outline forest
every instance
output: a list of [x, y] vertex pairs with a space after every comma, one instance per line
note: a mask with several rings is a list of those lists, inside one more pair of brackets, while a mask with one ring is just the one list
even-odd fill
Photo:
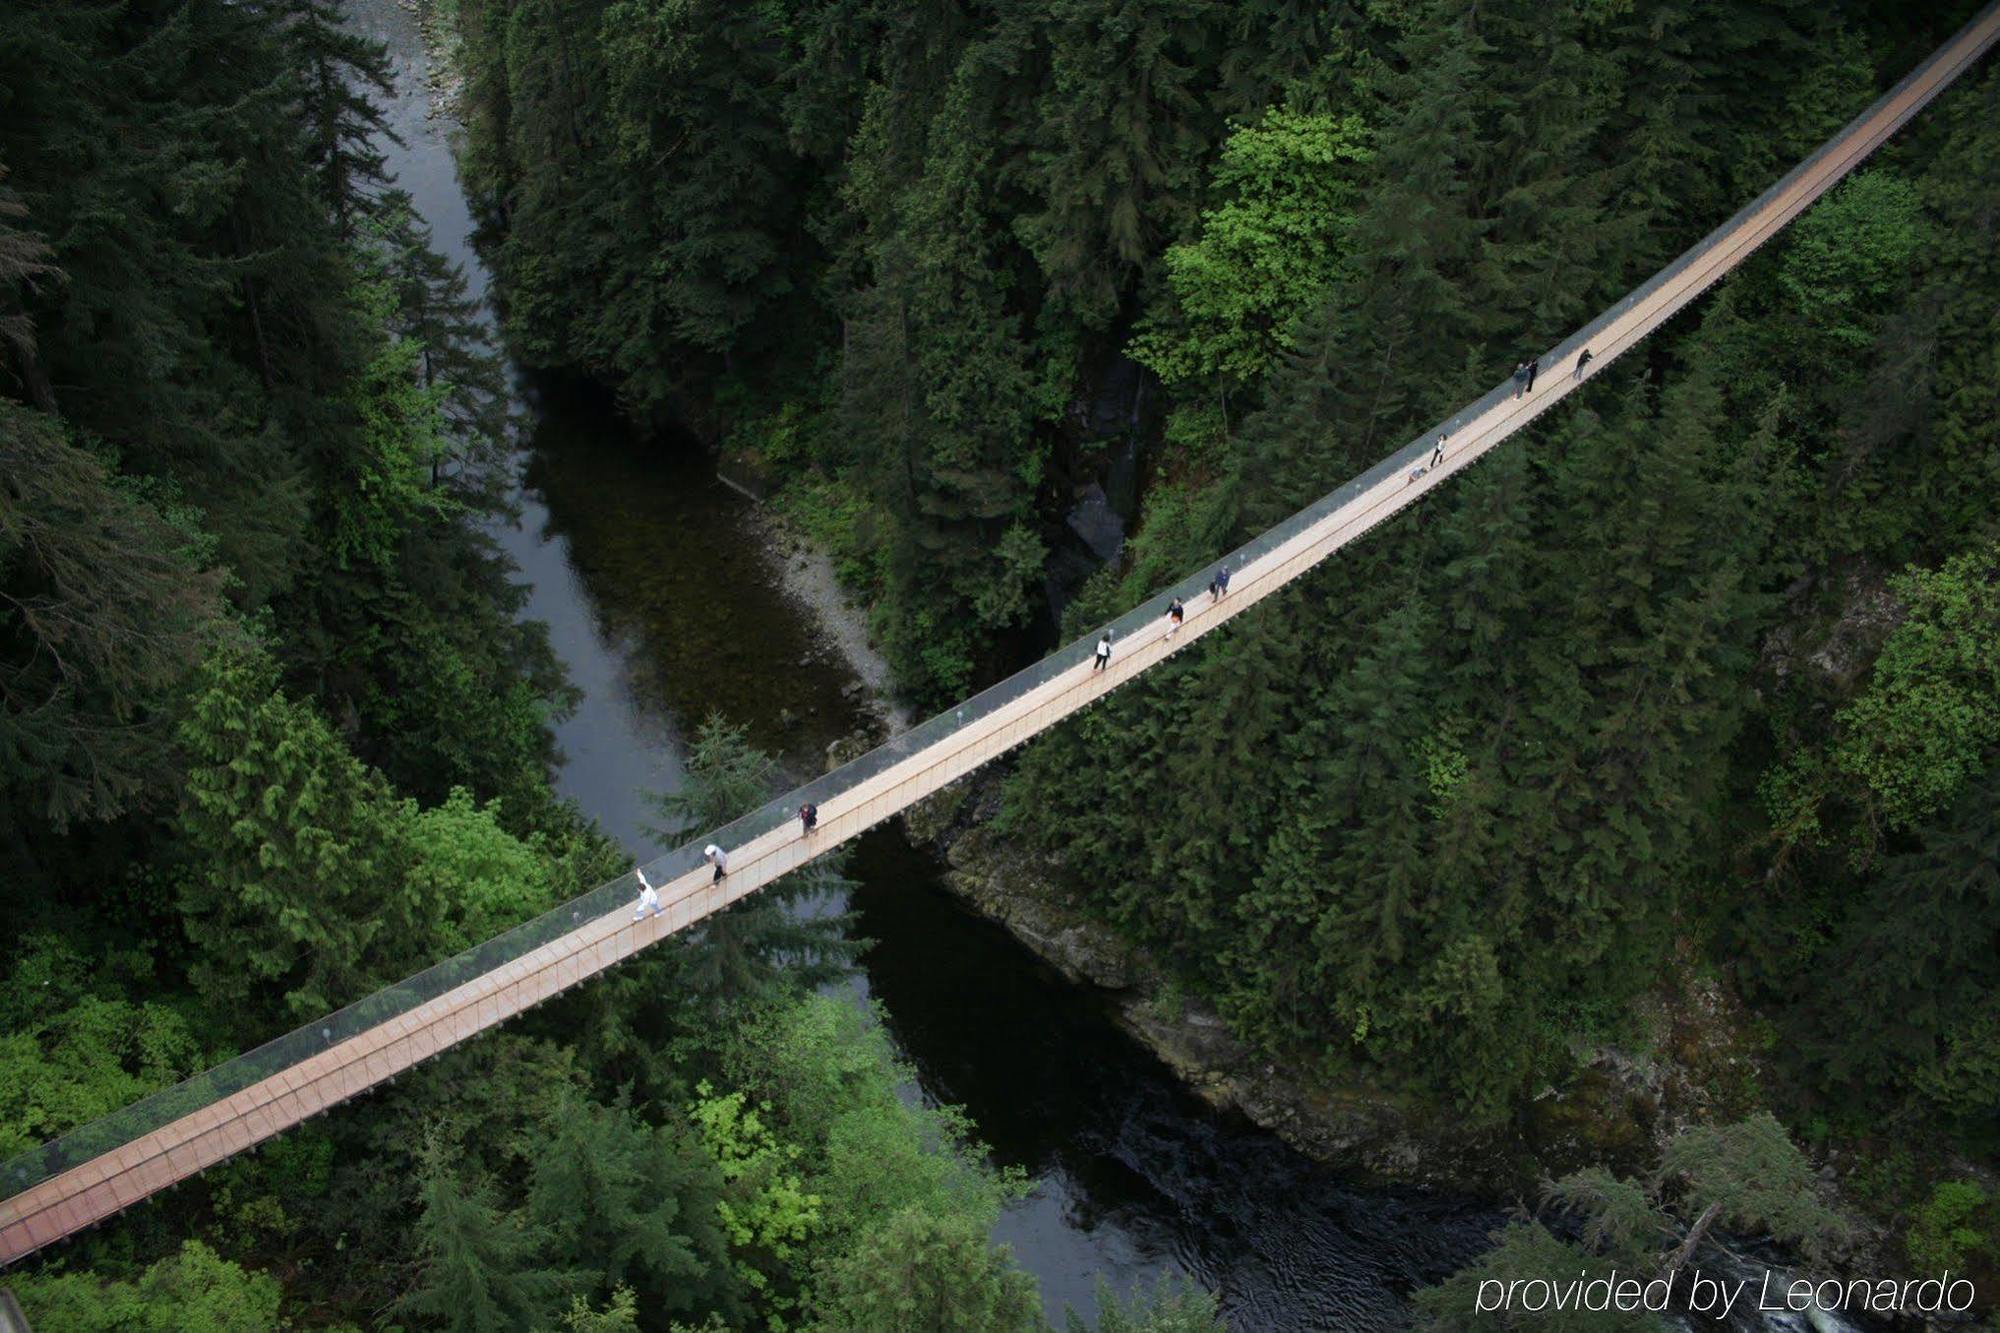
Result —
[[[32, 1], [0, 8], [0, 920], [0, 1160], [18, 1154], [471, 945], [629, 869], [628, 853], [553, 791], [551, 724], [575, 697], [490, 535], [511, 496], [509, 394], [463, 275], [439, 258], [379, 152], [388, 63], [329, 0], [144, 0], [91, 7]], [[838, 886], [838, 866], [816, 867], [598, 982], [5, 1275], [32, 1324], [42, 1330], [258, 1330], [289, 1326], [560, 1330], [915, 1327], [913, 1310], [961, 1327], [1043, 1328], [1037, 1284], [989, 1235], [1018, 1180], [991, 1167], [962, 1114], [905, 1100], [909, 1074], [866, 1009], [822, 993], [859, 949], [843, 918], [794, 914], [791, 902]], [[689, 782], [657, 803], [663, 830], [708, 829], [768, 797], [775, 770], [719, 717], [689, 753]], [[1095, 1311], [1098, 1328], [1213, 1328], [1207, 1295], [1165, 1286]]]
[[[1674, 327], [1417, 512], [1030, 748], [1009, 779], [1002, 829], [1058, 866], [1076, 907], [1150, 949], [1254, 1047], [1333, 1086], [1392, 1087], [1483, 1125], [1501, 1124], [1604, 1050], [1670, 1057], [1688, 995], [1724, 996], [1759, 1072], [1716, 1077], [1711, 1117], [1765, 1126], [1838, 1171], [1844, 1200], [1904, 1262], [1996, 1268], [2000, 1069], [2000, 528], [1995, 527], [2000, 78], [1987, 62]], [[697, 429], [842, 562], [910, 698], [937, 706], [1147, 597], [1362, 469], [1612, 302], [1810, 152], [1971, 16], [1975, 6], [1765, 0], [1710, 9], [1636, 0], [1575, 3], [1026, 0], [910, 6], [456, 0], [467, 85], [466, 183], [495, 219], [509, 343], [523, 359], [609, 384], [637, 421]], [[1078, 579], [1067, 511], [1132, 457], [1139, 477], [1120, 556]]]
[[[1028, 750], [1006, 779], [1004, 834], [1056, 864], [1078, 908], [1146, 947], [1258, 1050], [1329, 1084], [1388, 1088], [1482, 1127], [1503, 1124], [1604, 1050], [1671, 1058], [1681, 996], [1725, 995], [1761, 1071], [1716, 1077], [1705, 1118], [1656, 1160], [1564, 1175], [1486, 1264], [1419, 1298], [1420, 1318], [1457, 1328], [1479, 1272], [1645, 1261], [1718, 1225], [1828, 1255], [1872, 1227], [1908, 1266], [2000, 1273], [2000, 215], [2000, 75], [1989, 59], [1710, 298], [1422, 508]], [[525, 365], [606, 384], [638, 423], [707, 437], [840, 563], [911, 701], [939, 706], [1124, 609], [1349, 477], [1620, 296], [1834, 132], [1973, 13], [1971, 3], [1360, 0], [1001, 0], [894, 5], [874, 0], [439, 0], [464, 89], [461, 168], [491, 232], [509, 352]], [[0, 9], [0, 1108], [4, 1159], [401, 977], [630, 868], [625, 851], [554, 791], [551, 724], [575, 698], [488, 532], [510, 496], [508, 393], [462, 276], [437, 256], [375, 148], [388, 66], [329, 0], [25, 0]], [[840, 874], [815, 870], [6, 1277], [37, 1328], [1041, 1328], [1035, 1283], [989, 1235], [1019, 1181], [992, 1168], [963, 1115], [903, 1098], [908, 1074], [867, 1014], [820, 992], [854, 965], [846, 923], [786, 910]], [[709, 828], [771, 794], [774, 766], [720, 717], [703, 729], [661, 827]], [[1134, 458], [1120, 557], [1082, 574], [1065, 514]], [[1168, 1287], [1093, 1312], [1099, 1330], [1217, 1328], [1209, 1296]]]

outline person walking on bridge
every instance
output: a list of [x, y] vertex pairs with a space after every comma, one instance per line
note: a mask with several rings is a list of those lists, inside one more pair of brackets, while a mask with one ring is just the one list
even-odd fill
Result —
[[1517, 400], [1521, 398], [1526, 391], [1531, 381], [1531, 374], [1527, 360], [1517, 363], [1512, 377], [1516, 385], [1516, 389], [1513, 397]]
[[1172, 638], [1181, 627], [1184, 619], [1184, 605], [1177, 596], [1171, 600], [1167, 613], [1169, 625], [1167, 633], [1167, 638]]
[[1223, 565], [1218, 568], [1209, 585], [1212, 603], [1227, 594], [1230, 577], [1230, 572], [1227, 566]]
[[802, 828], [802, 835], [809, 835], [816, 829], [817, 819], [817, 808], [814, 802], [805, 802], [800, 808], [798, 814]]
[[1112, 636], [1111, 631], [1107, 629], [1102, 634], [1096, 646], [1093, 668], [1093, 674], [1106, 668], [1110, 660], [1112, 648]]
[[1429, 469], [1435, 469], [1441, 462], [1444, 456], [1447, 437], [1446, 433], [1439, 433], [1429, 465]]
[[1525, 363], [1527, 374], [1525, 388], [1525, 392], [1532, 393], [1539, 368], [1538, 358], [1531, 358]]
[[1591, 351], [1587, 346], [1581, 352], [1575, 366], [1574, 373], [1574, 379], [1580, 382], [1583, 378], [1587, 367], [1594, 357]]
[[728, 854], [716, 844], [708, 844], [704, 850], [704, 857], [715, 867], [711, 883], [719, 883], [727, 874]]
[[647, 914], [658, 915], [661, 910], [657, 891], [647, 880], [642, 869], [635, 867], [635, 871], [640, 887], [634, 917], [635, 922]]

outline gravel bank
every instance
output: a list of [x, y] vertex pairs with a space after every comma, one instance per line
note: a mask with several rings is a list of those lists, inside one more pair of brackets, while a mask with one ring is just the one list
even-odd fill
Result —
[[793, 530], [782, 517], [760, 503], [754, 507], [755, 525], [784, 595], [798, 606], [820, 639], [844, 661], [860, 683], [856, 708], [872, 716], [891, 736], [909, 728], [914, 721], [906, 708], [892, 698], [890, 666], [868, 638], [867, 615], [841, 586], [830, 557]]

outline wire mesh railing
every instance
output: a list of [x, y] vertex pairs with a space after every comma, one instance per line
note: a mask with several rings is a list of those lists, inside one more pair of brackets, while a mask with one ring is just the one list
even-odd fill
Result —
[[[388, 1022], [631, 904], [636, 880], [628, 874], [591, 890], [468, 950], [199, 1074], [14, 1157], [0, 1169], [0, 1197], [12, 1197]], [[644, 869], [651, 882], [662, 886], [702, 866], [702, 845], [741, 846], [792, 821], [799, 806], [808, 801], [825, 806], [900, 763], [945, 745], [950, 738], [1089, 659], [1098, 629], [884, 743], [879, 747], [650, 862]], [[1853, 152], [1857, 159], [1897, 128], [1991, 44], [1993, 35], [1967, 40], [1983, 24], [1991, 28], [2000, 0], [1995, 0], [1949, 43], [1927, 58], [1878, 101], [1778, 182], [1610, 309], [1540, 358], [1557, 375], [1585, 348], [1592, 347], [1630, 311], [1748, 231], [1756, 219], [1837, 154]], [[1445, 420], [1437, 423], [1351, 481], [1107, 623], [1114, 639], [1124, 640], [1161, 621], [1172, 598], [1191, 601], [1204, 591], [1218, 564], [1237, 571], [1300, 536], [1388, 479], [1406, 473], [1427, 458], [1439, 433], [1453, 436], [1506, 401], [1513, 389], [1505, 381]], [[1913, 88], [1940, 72], [1936, 85], [1910, 101]]]

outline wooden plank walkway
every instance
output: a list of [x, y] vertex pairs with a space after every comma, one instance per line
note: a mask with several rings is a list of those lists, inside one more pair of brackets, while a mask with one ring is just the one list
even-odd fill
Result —
[[[704, 865], [660, 886], [661, 914], [635, 921], [628, 903], [478, 977], [0, 1202], [0, 1265], [21, 1259], [336, 1105], [584, 980], [843, 843], [1071, 715], [1257, 603], [1467, 467], [1578, 387], [1573, 361], [1587, 345], [1595, 372], [1645, 337], [1745, 259], [1912, 117], [2000, 38], [2000, 0], [1995, 0], [1959, 34], [1793, 173], [1626, 299], [1541, 359], [1546, 369], [1531, 393], [1516, 399], [1507, 385], [1410, 443], [1343, 490], [1352, 493], [1301, 530], [1233, 570], [1230, 592], [1218, 600], [1190, 598], [1184, 627], [1171, 638], [1160, 615], [1118, 643], [1106, 671], [1080, 661], [821, 803], [819, 828], [808, 840], [789, 822], [730, 850], [731, 874], [717, 885]], [[1450, 429], [1444, 462], [1412, 482], [1410, 472], [1427, 462], [1436, 435]]]

